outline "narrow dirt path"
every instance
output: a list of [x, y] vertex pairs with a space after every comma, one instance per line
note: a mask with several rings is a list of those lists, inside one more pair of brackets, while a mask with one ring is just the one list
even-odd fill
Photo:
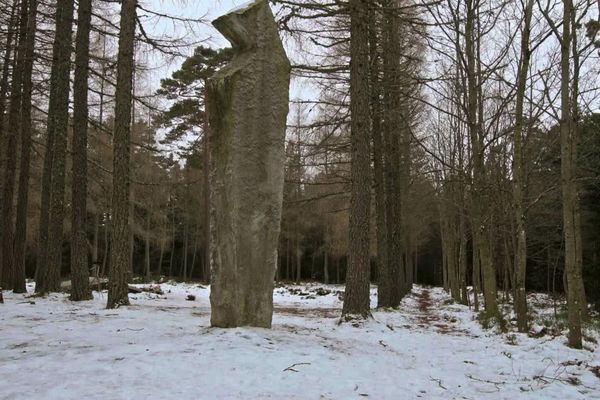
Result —
[[431, 296], [430, 290], [426, 288], [416, 294], [417, 298], [418, 312], [416, 320], [418, 328], [431, 329], [439, 333], [443, 334], [463, 336], [469, 334], [466, 330], [462, 329], [458, 326], [458, 320], [447, 315], [441, 314], [436, 310], [441, 309], [441, 304], [436, 304]]

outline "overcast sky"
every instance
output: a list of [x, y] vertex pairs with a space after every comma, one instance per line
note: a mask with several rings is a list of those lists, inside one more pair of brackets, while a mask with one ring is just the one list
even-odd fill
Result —
[[[247, 2], [247, 0], [146, 0], [142, 3], [146, 7], [154, 11], [178, 17], [182, 17], [194, 19], [202, 18], [211, 21], [224, 14], [236, 7]], [[186, 41], [199, 41], [208, 39], [208, 45], [215, 47], [224, 47], [229, 44], [209, 23], [204, 26], [198, 26], [196, 31], [192, 37], [186, 37]], [[163, 19], [157, 24], [149, 24], [145, 25], [148, 30], [159, 36], [163, 34], [172, 35], [179, 29], [179, 34], [183, 33], [184, 29], [176, 23]], [[165, 65], [154, 73], [151, 79], [154, 84], [158, 84], [159, 80], [178, 68], [183, 59], [171, 61], [167, 64], [158, 60], [156, 62]], [[193, 48], [182, 50], [190, 55]]]
[[[248, 2], [248, 0], [146, 0], [141, 3], [147, 8], [157, 12], [175, 16], [190, 18], [194, 19], [203, 18], [209, 22], [237, 7]], [[154, 91], [160, 83], [160, 79], [168, 76], [180, 67], [183, 59], [170, 60], [166, 61], [156, 54], [148, 55], [151, 63], [155, 63], [156, 68], [149, 77], [151, 87], [149, 91]], [[228, 43], [219, 32], [213, 29], [211, 23], [199, 26], [193, 37], [186, 37], [186, 41], [192, 42], [208, 39], [207, 45], [214, 47], [227, 47]], [[180, 29], [180, 34], [185, 31], [179, 24], [163, 19], [157, 24], [145, 24], [146, 29], [156, 35], [173, 35], [176, 29]], [[305, 81], [293, 80], [291, 87], [291, 98], [314, 98], [318, 93]], [[181, 51], [191, 55], [193, 48], [188, 48]], [[288, 55], [294, 50], [287, 48]]]

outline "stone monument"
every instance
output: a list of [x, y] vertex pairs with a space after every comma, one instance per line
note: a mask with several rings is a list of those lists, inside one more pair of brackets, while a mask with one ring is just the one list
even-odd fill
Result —
[[217, 327], [235, 327], [242, 326], [271, 327], [273, 308], [273, 294], [283, 197], [286, 123], [289, 106], [290, 63], [284, 50], [273, 14], [266, 0], [254, 0], [213, 21], [213, 25], [231, 42], [234, 52], [233, 60], [207, 82], [207, 105], [210, 128], [211, 168], [211, 325]]

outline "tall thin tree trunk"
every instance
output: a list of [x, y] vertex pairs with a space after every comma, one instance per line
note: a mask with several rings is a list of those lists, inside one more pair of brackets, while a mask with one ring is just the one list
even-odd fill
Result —
[[73, 129], [72, 195], [71, 260], [71, 279], [72, 285], [70, 298], [74, 301], [88, 300], [93, 298], [89, 284], [88, 255], [86, 222], [87, 212], [87, 165], [88, 121], [89, 114], [88, 105], [88, 79], [91, 19], [92, 11], [92, 0], [79, 0], [76, 45], [75, 65]]
[[146, 219], [145, 252], [145, 272], [146, 282], [150, 282], [151, 276], [150, 251], [150, 231], [151, 227], [150, 224], [151, 222], [150, 217], [150, 213], [147, 213]]
[[192, 280], [195, 266], [196, 263], [198, 242], [196, 238], [196, 235], [194, 235], [193, 242], [194, 242], [193, 249], [192, 257], [189, 275], [189, 280]]
[[14, 202], [18, 140], [18, 134], [21, 128], [20, 114], [21, 110], [23, 75], [23, 65], [25, 56], [28, 12], [28, 0], [22, 0], [19, 9], [19, 33], [16, 57], [13, 67], [13, 73], [11, 87], [10, 103], [8, 115], [8, 124], [3, 127], [5, 138], [6, 161], [4, 166], [3, 199], [0, 220], [3, 229], [0, 257], [0, 262], [2, 266], [2, 276], [0, 276], [0, 286], [11, 289], [15, 280], [23, 281], [19, 283], [18, 291], [22, 292], [24, 283], [22, 276], [14, 277], [15, 271], [13, 246], [15, 237], [14, 214]]
[[134, 45], [136, 25], [136, 14], [137, 0], [123, 0], [121, 4], [121, 12], [116, 93], [114, 139], [113, 181], [112, 212], [113, 216], [110, 279], [107, 308], [115, 308], [121, 305], [129, 304], [127, 283], [130, 269], [130, 249], [129, 244], [130, 228], [129, 224], [130, 180], [130, 145], [133, 71], [134, 57]]
[[108, 263], [110, 246], [110, 239], [112, 235], [110, 233], [111, 221], [112, 217], [109, 213], [106, 218], [104, 233], [104, 250], [102, 266], [100, 276], [106, 276], [106, 268]]
[[[7, 31], [4, 56], [3, 55], [2, 77], [0, 83], [0, 171], [4, 171], [7, 152], [6, 154], [5, 131], [5, 115], [9, 83], [11, 61], [16, 48], [13, 44], [13, 39], [15, 35], [15, 31], [14, 27], [17, 23], [17, 13], [19, 2], [18, 0], [13, 0], [11, 8], [11, 12], [9, 20], [9, 28]], [[0, 210], [2, 209], [4, 180], [3, 174], [0, 174]], [[0, 262], [0, 278], [2, 275], [2, 266]], [[0, 229], [0, 242], [1, 244], [2, 231]]]
[[162, 268], [164, 253], [164, 240], [161, 240], [160, 243], [160, 252], [158, 264], [157, 269], [157, 275], [159, 280], [162, 274]]
[[182, 276], [182, 280], [185, 281], [187, 277], [188, 265], [188, 257], [189, 235], [189, 231], [187, 223], [185, 224], [184, 225], [184, 237], [183, 258], [183, 270], [181, 276]]
[[514, 306], [517, 317], [517, 324], [519, 332], [526, 332], [528, 328], [527, 309], [527, 304], [525, 286], [527, 255], [526, 226], [526, 219], [524, 203], [525, 189], [525, 162], [523, 132], [524, 116], [524, 101], [531, 55], [530, 47], [531, 22], [532, 18], [534, 1], [528, 0], [525, 6], [523, 25], [521, 32], [521, 57], [519, 63], [517, 82], [514, 139], [514, 175], [514, 183], [513, 188], [517, 243], [515, 258], [515, 293]]
[[390, 293], [389, 304], [381, 304], [390, 307], [397, 307], [402, 299], [405, 282], [403, 256], [403, 238], [401, 230], [402, 219], [401, 166], [400, 141], [398, 135], [398, 129], [402, 122], [400, 106], [400, 64], [401, 58], [399, 40], [399, 18], [396, 0], [386, 0], [384, 4], [383, 65], [383, 81], [382, 85], [383, 97], [383, 119], [384, 165], [385, 199], [387, 242], [388, 247], [386, 254], [391, 288]]
[[387, 256], [387, 235], [384, 166], [384, 150], [382, 130], [381, 89], [380, 81], [381, 59], [379, 51], [379, 45], [377, 25], [380, 20], [378, 10], [375, 6], [369, 8], [369, 34], [370, 72], [370, 85], [373, 151], [376, 221], [378, 288], [378, 307], [390, 307], [393, 286]]
[[570, 60], [572, 40], [572, 26], [570, 22], [574, 11], [572, 0], [563, 0], [563, 29], [561, 41], [561, 111], [560, 132], [561, 154], [561, 181], [563, 205], [563, 214], [565, 253], [565, 269], [567, 280], [567, 296], [569, 333], [568, 342], [570, 347], [577, 348], [582, 348], [580, 289], [581, 275], [581, 264], [579, 264], [577, 236], [577, 212], [578, 193], [575, 174], [575, 166], [576, 142], [575, 138], [576, 128], [573, 118], [571, 83], [571, 64]]
[[176, 235], [175, 214], [175, 210], [174, 201], [173, 199], [171, 200], [172, 204], [172, 211], [173, 215], [172, 222], [172, 241], [170, 258], [169, 267], [169, 277], [172, 277], [173, 275], [174, 260], [176, 243]]
[[92, 242], [92, 257], [91, 264], [97, 267], [99, 260], [99, 235], [100, 223], [99, 212], [95, 211], [93, 215], [93, 220], [94, 228]]
[[58, 0], [56, 15], [56, 33], [53, 48], [53, 62], [51, 74], [51, 94], [48, 119], [48, 138], [53, 137], [51, 172], [49, 191], [49, 213], [47, 233], [47, 256], [44, 260], [44, 274], [40, 278], [39, 287], [36, 286], [37, 291], [41, 293], [58, 291], [60, 287], [60, 280], [62, 267], [63, 229], [65, 214], [65, 176], [69, 112], [68, 108], [69, 104], [72, 33], [73, 24], [74, 2], [66, 0]]
[[298, 285], [301, 281], [302, 269], [302, 254], [300, 246], [300, 242], [299, 238], [296, 238], [296, 253], [295, 251], [296, 257], [296, 282]]
[[291, 239], [287, 238], [286, 253], [286, 280], [291, 281], [291, 264], [290, 245], [290, 240]]
[[467, 64], [467, 79], [468, 93], [467, 118], [469, 131], [471, 138], [471, 145], [473, 169], [472, 220], [474, 235], [474, 243], [478, 247], [479, 257], [481, 262], [484, 282], [485, 311], [490, 316], [499, 316], [496, 294], [496, 274], [490, 248], [489, 221], [485, 221], [483, 189], [485, 185], [485, 174], [483, 134], [481, 123], [482, 115], [481, 111], [482, 107], [480, 92], [481, 88], [478, 79], [479, 68], [477, 68], [478, 54], [476, 46], [479, 42], [477, 30], [475, 26], [478, 13], [478, 7], [479, 3], [475, 0], [466, 0], [467, 7], [465, 31], [465, 49]]
[[27, 239], [27, 216], [29, 197], [30, 164], [32, 143], [32, 92], [33, 86], [32, 81], [35, 41], [35, 37], [37, 29], [37, 18], [38, 4], [37, 0], [29, 0], [29, 4], [27, 20], [27, 30], [25, 42], [23, 65], [23, 90], [20, 114], [21, 124], [21, 152], [18, 197], [17, 203], [16, 224], [14, 248], [14, 261], [13, 290], [17, 293], [26, 293], [25, 274], [25, 254]]
[[347, 317], [352, 316], [367, 317], [370, 313], [370, 250], [369, 245], [371, 190], [371, 172], [369, 88], [368, 79], [369, 70], [368, 35], [368, 12], [369, 2], [365, 0], [350, 0], [351, 37], [350, 44], [350, 92], [352, 159], [351, 174], [352, 180], [349, 228], [350, 232], [349, 247], [349, 264], [347, 269], [345, 294], [342, 314]]
[[[204, 278], [208, 282], [210, 282], [211, 249], [211, 232], [210, 200], [210, 126], [207, 116], [206, 118], [207, 113], [205, 112], [203, 128], [204, 132], [203, 143], [203, 168], [204, 190], [204, 254]], [[204, 88], [207, 84], [206, 80], [204, 82]], [[207, 103], [205, 97], [205, 108]]]
[[[577, 19], [575, 7], [571, 15], [571, 38], [572, 44], [571, 48], [573, 63], [573, 77], [571, 87], [571, 105], [573, 126], [572, 137], [572, 160], [576, 170], [578, 159], [579, 131], [580, 118], [579, 99], [579, 88], [581, 64], [580, 59], [580, 52], [578, 38], [578, 27], [580, 23]], [[580, 272], [577, 278], [577, 282], [581, 320], [584, 321], [588, 320], [588, 307], [583, 278], [581, 271], [583, 267], [583, 242], [582, 235], [581, 206], [579, 196], [579, 186], [576, 180], [574, 184], [577, 191], [577, 195], [575, 204], [574, 217], [576, 252], [576, 263], [579, 267]]]
[[323, 266], [324, 272], [324, 282], [325, 284], [329, 284], [329, 255], [326, 248], [325, 248], [323, 256], [324, 260]]

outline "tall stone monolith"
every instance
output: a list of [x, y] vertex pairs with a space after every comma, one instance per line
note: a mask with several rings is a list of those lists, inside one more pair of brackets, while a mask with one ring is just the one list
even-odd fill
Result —
[[230, 327], [247, 326], [270, 327], [273, 313], [273, 289], [277, 263], [277, 253], [283, 198], [286, 123], [289, 99], [290, 63], [283, 48], [274, 17], [266, 0], [255, 0], [215, 20], [213, 24], [231, 43], [234, 50], [233, 60], [209, 80], [207, 87], [211, 153], [211, 325], [218, 327]]

